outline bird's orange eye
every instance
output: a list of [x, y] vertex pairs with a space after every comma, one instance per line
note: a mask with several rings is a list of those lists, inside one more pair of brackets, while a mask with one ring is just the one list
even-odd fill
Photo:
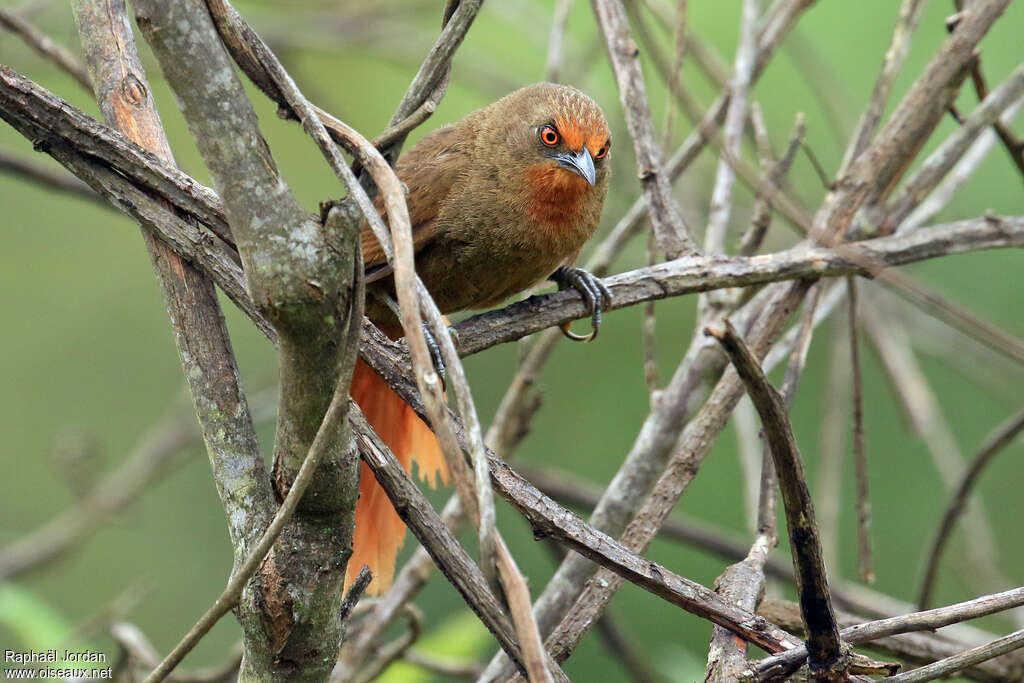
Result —
[[555, 146], [560, 140], [560, 135], [552, 126], [547, 125], [540, 129], [540, 138], [543, 143], [548, 146]]
[[609, 144], [604, 144], [606, 145], [602, 146], [595, 156], [594, 158], [599, 160], [603, 158], [607, 155], [609, 148]]

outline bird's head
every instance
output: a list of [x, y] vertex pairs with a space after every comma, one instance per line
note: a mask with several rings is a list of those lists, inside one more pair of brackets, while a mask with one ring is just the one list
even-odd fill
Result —
[[570, 218], [586, 205], [599, 209], [606, 193], [610, 175], [609, 160], [611, 139], [607, 122], [600, 108], [590, 97], [572, 87], [540, 82], [515, 91], [488, 108], [480, 138], [493, 175], [502, 187], [520, 189], [526, 210], [544, 213], [546, 221]]

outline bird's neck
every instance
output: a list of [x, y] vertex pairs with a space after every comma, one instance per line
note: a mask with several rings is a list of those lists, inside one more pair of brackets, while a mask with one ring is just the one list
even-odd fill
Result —
[[553, 232], [570, 231], [577, 227], [582, 216], [584, 205], [592, 188], [584, 179], [572, 173], [568, 173], [554, 164], [545, 164], [531, 167], [526, 172], [525, 192], [527, 196], [524, 202], [528, 215], [544, 228]]

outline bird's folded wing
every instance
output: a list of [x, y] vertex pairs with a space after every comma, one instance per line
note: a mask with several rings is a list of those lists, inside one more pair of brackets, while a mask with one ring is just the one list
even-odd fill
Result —
[[[465, 120], [458, 125], [449, 125], [433, 132], [400, 158], [395, 168], [397, 175], [407, 188], [406, 198], [411, 222], [414, 252], [418, 252], [436, 236], [438, 214], [445, 199], [457, 182], [467, 171], [470, 165], [474, 137], [471, 128]], [[361, 243], [368, 284], [391, 275], [392, 270], [379, 243], [368, 225], [361, 232]], [[378, 195], [375, 205], [380, 213], [384, 214], [383, 203]]]

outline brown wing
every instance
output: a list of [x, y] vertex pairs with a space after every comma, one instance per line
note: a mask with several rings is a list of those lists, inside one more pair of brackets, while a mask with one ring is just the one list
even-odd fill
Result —
[[[440, 128], [426, 137], [400, 158], [395, 168], [398, 177], [407, 187], [407, 201], [412, 228], [414, 251], [419, 252], [435, 235], [437, 215], [440, 207], [454, 185], [469, 167], [475, 135], [471, 122], [464, 119], [458, 123]], [[367, 225], [360, 236], [368, 284], [392, 274], [378, 240]], [[378, 196], [375, 204], [379, 212], [384, 215], [383, 203]]]

